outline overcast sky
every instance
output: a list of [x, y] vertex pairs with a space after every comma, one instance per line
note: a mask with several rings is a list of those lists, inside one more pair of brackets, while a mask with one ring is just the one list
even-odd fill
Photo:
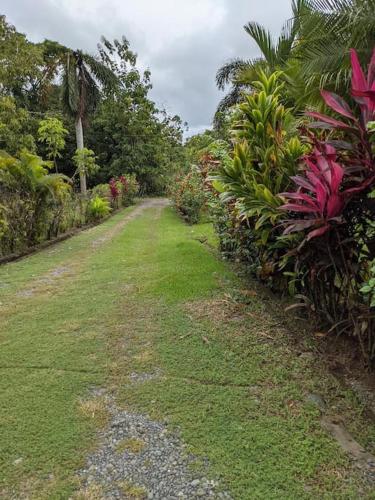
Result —
[[188, 122], [190, 129], [189, 135], [210, 126], [220, 94], [215, 87], [215, 74], [218, 67], [229, 59], [236, 57], [250, 58], [258, 55], [257, 49], [243, 29], [243, 25], [249, 21], [257, 21], [265, 25], [276, 36], [285, 20], [290, 16], [290, 0], [2, 0], [2, 12], [12, 24], [34, 41], [40, 41], [47, 37], [73, 48], [80, 48], [94, 54], [101, 35], [111, 39], [125, 35], [130, 42], [132, 50], [137, 53], [140, 67], [151, 69], [153, 86], [152, 97], [159, 106], [164, 106], [171, 114], [179, 114], [183, 120]]

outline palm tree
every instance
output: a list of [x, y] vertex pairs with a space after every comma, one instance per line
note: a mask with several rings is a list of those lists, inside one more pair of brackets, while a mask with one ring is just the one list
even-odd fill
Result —
[[300, 20], [300, 34], [296, 56], [301, 64], [301, 70], [308, 89], [312, 91], [320, 87], [337, 89], [339, 93], [346, 93], [349, 87], [350, 69], [349, 48], [356, 48], [362, 63], [367, 63], [371, 58], [372, 51], [375, 45], [375, 0], [308, 0], [308, 9], [305, 14]]
[[250, 89], [250, 82], [256, 80], [259, 69], [271, 72], [285, 68], [291, 58], [299, 30], [300, 20], [306, 7], [307, 0], [292, 0], [292, 5], [293, 17], [284, 24], [280, 35], [275, 44], [270, 32], [263, 26], [255, 22], [250, 22], [244, 26], [244, 30], [256, 43], [261, 52], [261, 57], [247, 60], [238, 59], [233, 59], [222, 66], [218, 71], [216, 77], [216, 82], [219, 89], [224, 90], [230, 83], [232, 86], [230, 92], [223, 98], [218, 107], [216, 117], [241, 100], [242, 91]]
[[[93, 112], [99, 103], [101, 87], [110, 88], [117, 85], [118, 79], [114, 72], [104, 64], [93, 57], [79, 50], [74, 51], [68, 50], [64, 56], [62, 86], [62, 96], [64, 108], [68, 114], [74, 118], [75, 122], [77, 149], [79, 150], [84, 148], [83, 124], [89, 114]], [[80, 174], [80, 188], [82, 193], [85, 194], [87, 189], [86, 184], [86, 175], [83, 170]]]

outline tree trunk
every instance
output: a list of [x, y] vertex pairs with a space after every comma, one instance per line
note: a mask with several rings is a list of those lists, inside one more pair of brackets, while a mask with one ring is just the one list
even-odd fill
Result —
[[[77, 149], [82, 149], [84, 148], [83, 135], [83, 130], [82, 121], [81, 117], [78, 117], [75, 124], [76, 135]], [[85, 195], [87, 191], [86, 180], [86, 176], [85, 172], [80, 172], [80, 187], [81, 193]]]

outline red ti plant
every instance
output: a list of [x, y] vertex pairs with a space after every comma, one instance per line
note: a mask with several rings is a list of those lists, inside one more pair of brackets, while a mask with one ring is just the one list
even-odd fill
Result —
[[350, 50], [352, 72], [351, 89], [351, 94], [360, 107], [361, 113], [360, 121], [358, 120], [347, 102], [341, 97], [334, 93], [322, 89], [321, 94], [327, 106], [343, 117], [349, 120], [351, 124], [342, 121], [336, 120], [329, 116], [315, 112], [309, 112], [308, 115], [321, 121], [316, 125], [325, 128], [331, 128], [351, 131], [358, 134], [357, 127], [366, 128], [367, 123], [374, 120], [375, 116], [375, 48], [368, 68], [367, 78], [360, 65], [357, 53], [354, 49]]
[[327, 106], [340, 115], [342, 119], [338, 120], [330, 116], [315, 112], [308, 112], [307, 115], [319, 121], [309, 124], [313, 128], [321, 128], [336, 131], [350, 141], [337, 140], [331, 141], [341, 149], [346, 150], [349, 157], [345, 173], [355, 173], [357, 182], [359, 176], [364, 180], [370, 178], [375, 179], [375, 167], [368, 124], [375, 120], [375, 48], [371, 59], [366, 77], [360, 65], [356, 51], [352, 48], [350, 52], [352, 70], [351, 95], [359, 106], [360, 116], [355, 112], [343, 98], [332, 92], [321, 90], [321, 95]]
[[117, 199], [120, 194], [120, 192], [118, 188], [116, 180], [113, 177], [109, 182], [109, 184], [111, 195], [113, 199]]
[[322, 90], [321, 94], [327, 106], [340, 115], [340, 119], [313, 111], [307, 114], [318, 121], [310, 124], [310, 128], [320, 128], [326, 130], [326, 141], [322, 142], [310, 131], [309, 135], [313, 148], [311, 153], [304, 158], [305, 168], [303, 173], [292, 178], [297, 186], [296, 192], [282, 194], [288, 202], [280, 208], [289, 212], [290, 217], [286, 222], [285, 234], [296, 232], [308, 232], [302, 243], [295, 252], [295, 271], [301, 278], [300, 288], [303, 293], [300, 297], [307, 304], [313, 305], [313, 309], [329, 328], [339, 334], [346, 333], [357, 338], [362, 352], [368, 362], [375, 362], [375, 314], [363, 300], [360, 290], [361, 283], [369, 281], [368, 263], [373, 259], [374, 237], [372, 223], [374, 219], [374, 205], [366, 193], [375, 184], [375, 154], [370, 123], [375, 120], [375, 50], [372, 57], [366, 77], [361, 67], [355, 50], [351, 50], [352, 79], [351, 94], [357, 106], [352, 107], [343, 99], [335, 93]]
[[[344, 99], [332, 92], [321, 90], [321, 94], [327, 106], [342, 116], [344, 120], [338, 120], [330, 116], [315, 112], [308, 112], [308, 116], [320, 120], [309, 125], [313, 128], [320, 128], [336, 131], [339, 135], [340, 140], [329, 140], [325, 143], [319, 142], [312, 135], [314, 146], [313, 152], [304, 158], [306, 165], [305, 176], [297, 176], [292, 178], [299, 188], [296, 192], [283, 194], [289, 201], [281, 209], [304, 214], [304, 218], [288, 220], [285, 234], [309, 229], [307, 240], [322, 235], [332, 228], [334, 224], [342, 222], [342, 213], [349, 200], [356, 194], [366, 190], [375, 180], [375, 164], [370, 137], [370, 133], [367, 129], [368, 123], [375, 119], [375, 49], [369, 66], [367, 78], [365, 76], [360, 65], [356, 51], [351, 48], [352, 82], [351, 94], [360, 107], [360, 117], [357, 119], [355, 112]], [[333, 145], [344, 151], [339, 160], [337, 151]], [[349, 136], [347, 141], [342, 140], [343, 134], [345, 139]]]
[[331, 229], [333, 224], [342, 222], [342, 211], [351, 194], [351, 190], [340, 190], [344, 174], [344, 168], [337, 161], [337, 156], [335, 148], [326, 143], [322, 143], [319, 150], [316, 145], [311, 154], [305, 157], [306, 168], [304, 176], [296, 176], [292, 177], [298, 188], [298, 191], [280, 194], [289, 200], [281, 209], [301, 214], [305, 217], [298, 219], [292, 219], [288, 221], [284, 234], [309, 229], [307, 240], [322, 235]]

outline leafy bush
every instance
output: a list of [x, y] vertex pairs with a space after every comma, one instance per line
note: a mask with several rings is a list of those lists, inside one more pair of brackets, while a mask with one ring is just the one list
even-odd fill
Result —
[[278, 226], [282, 218], [279, 207], [284, 203], [280, 193], [291, 185], [291, 176], [296, 173], [300, 157], [304, 150], [304, 146], [295, 134], [295, 120], [291, 111], [282, 104], [282, 95], [284, 84], [280, 83], [281, 71], [268, 76], [261, 71], [258, 80], [252, 84], [255, 90], [252, 95], [246, 96], [244, 103], [239, 105], [234, 116], [233, 132], [235, 143], [232, 155], [221, 161], [216, 171], [209, 176], [213, 187], [220, 195], [220, 200], [231, 214], [227, 219], [230, 224], [228, 229], [233, 233], [238, 233], [240, 237], [238, 244], [241, 251], [236, 254], [251, 260], [253, 268], [262, 279], [271, 281], [274, 286], [285, 288], [279, 272], [280, 261], [284, 252], [284, 247], [277, 238], [282, 233]]
[[194, 166], [189, 173], [181, 178], [176, 180], [174, 185], [170, 192], [170, 194], [177, 210], [190, 224], [195, 224], [199, 222], [200, 216], [205, 203], [205, 195], [203, 189], [201, 176]]
[[69, 181], [65, 176], [49, 173], [50, 164], [43, 161], [38, 157], [24, 151], [16, 158], [4, 153], [0, 153], [0, 197], [1, 201], [0, 216], [0, 253], [4, 255], [21, 251], [28, 247], [57, 235], [60, 231], [61, 226], [69, 219], [67, 208], [71, 206], [72, 193]]
[[68, 130], [65, 129], [62, 122], [56, 118], [50, 117], [40, 121], [38, 131], [38, 137], [39, 141], [45, 144], [47, 152], [47, 157], [54, 162], [55, 168], [57, 173], [57, 164], [56, 162], [57, 158], [61, 158], [61, 152], [65, 146], [65, 137], [68, 133]]
[[100, 198], [107, 199], [109, 202], [111, 199], [111, 195], [110, 188], [109, 184], [98, 184], [92, 188], [91, 192], [93, 196], [99, 196]]
[[256, 90], [244, 99], [235, 112], [233, 125], [234, 139], [233, 152], [207, 177], [211, 183], [213, 213], [223, 241], [235, 247], [235, 256], [241, 254], [248, 259], [252, 268], [258, 267], [257, 274], [273, 286], [297, 295], [301, 302], [298, 306], [304, 306], [316, 316], [329, 332], [356, 336], [363, 355], [370, 364], [375, 360], [374, 266], [370, 264], [375, 251], [375, 204], [373, 194], [375, 179], [374, 123], [375, 117], [375, 51], [366, 77], [361, 69], [356, 52], [351, 50], [352, 96], [357, 105], [351, 106], [335, 93], [322, 90], [321, 94], [326, 106], [339, 115], [341, 119], [311, 110], [307, 115], [315, 120], [300, 128], [301, 138], [296, 136], [296, 124], [292, 113], [282, 105], [283, 86], [279, 82], [280, 72], [267, 76], [261, 72], [259, 81], [251, 84]]
[[139, 190], [139, 185], [134, 174], [129, 174], [127, 175], [121, 175], [118, 179], [112, 178], [107, 186], [110, 196], [111, 206], [116, 209], [121, 207], [125, 207], [131, 205], [134, 201], [134, 199], [137, 194]]
[[281, 208], [290, 212], [291, 218], [285, 222], [285, 233], [298, 232], [302, 241], [296, 250], [295, 269], [302, 278], [304, 302], [312, 307], [330, 326], [332, 331], [354, 335], [359, 341], [364, 356], [370, 361], [375, 359], [375, 315], [364, 298], [368, 296], [372, 304], [372, 268], [369, 264], [375, 245], [374, 215], [375, 209], [373, 201], [368, 195], [375, 182], [375, 157], [371, 134], [371, 124], [375, 117], [375, 50], [366, 78], [360, 66], [356, 52], [351, 50], [352, 74], [352, 95], [358, 106], [353, 108], [339, 96], [326, 90], [321, 92], [326, 105], [341, 116], [340, 120], [317, 112], [310, 112], [309, 116], [319, 121], [309, 126], [329, 131], [328, 139], [321, 141], [322, 134], [308, 133], [314, 149], [305, 159], [305, 166], [302, 174], [294, 178], [298, 191], [284, 193], [284, 197], [290, 201]]
[[122, 206], [128, 206], [132, 204], [139, 191], [139, 184], [136, 178], [136, 174], [123, 174], [118, 178], [121, 184], [122, 202]]
[[97, 221], [109, 216], [111, 209], [109, 201], [98, 196], [96, 196], [90, 200], [88, 204], [87, 209], [88, 220]]

